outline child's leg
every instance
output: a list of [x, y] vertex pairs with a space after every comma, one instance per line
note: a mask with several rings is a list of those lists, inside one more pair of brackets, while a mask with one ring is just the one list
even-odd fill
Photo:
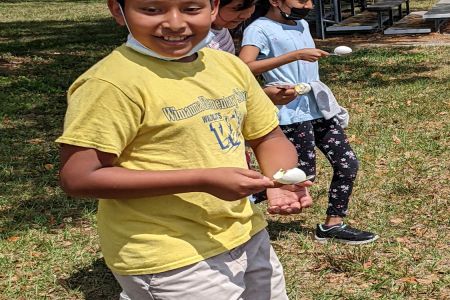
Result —
[[328, 120], [320, 119], [312, 121], [314, 128], [314, 133], [317, 146], [324, 154], [333, 167], [333, 176], [329, 191], [329, 206], [326, 213], [329, 217], [336, 217], [339, 221], [347, 214], [349, 199], [352, 192], [354, 182], [356, 178], [358, 167], [358, 161], [355, 154], [352, 149], [344, 132], [336, 118]]
[[127, 300], [124, 294], [132, 300], [177, 300], [181, 299], [192, 300], [208, 300], [212, 299], [219, 300], [238, 299], [245, 289], [244, 276], [244, 271], [241, 263], [231, 256], [231, 252], [226, 252], [211, 258], [189, 266], [155, 274], [125, 276], [114, 274], [122, 289], [121, 300]]
[[307, 176], [316, 174], [316, 160], [315, 143], [314, 130], [311, 121], [304, 121], [306, 122], [297, 123], [289, 125], [284, 125], [280, 126], [280, 127], [286, 136], [294, 145], [297, 151], [298, 159], [298, 168], [302, 169], [306, 174]]
[[246, 269], [244, 277], [245, 285], [245, 290], [239, 299], [246, 300], [264, 299], [265, 300], [286, 300], [288, 299], [286, 291], [283, 269], [270, 243], [270, 239], [266, 229], [255, 235], [254, 240], [243, 247], [242, 248], [242, 254], [236, 253], [239, 255], [246, 258]]
[[124, 300], [128, 298], [134, 300], [151, 300], [155, 299], [164, 300], [211, 300], [248, 299], [287, 300], [283, 270], [276, 256], [271, 248], [267, 231], [263, 230], [253, 236], [249, 241], [234, 249], [192, 265], [169, 271], [155, 274], [143, 275], [125, 276], [114, 274], [119, 283], [124, 291], [121, 296]]

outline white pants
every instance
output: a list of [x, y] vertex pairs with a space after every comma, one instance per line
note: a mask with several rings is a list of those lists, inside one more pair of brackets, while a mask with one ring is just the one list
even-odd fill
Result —
[[242, 245], [231, 250], [192, 265], [161, 273], [144, 275], [130, 275], [126, 276], [114, 274], [123, 290], [120, 296], [120, 300], [228, 300], [288, 300], [285, 287], [285, 282], [282, 267], [272, 247], [266, 230], [262, 230]]

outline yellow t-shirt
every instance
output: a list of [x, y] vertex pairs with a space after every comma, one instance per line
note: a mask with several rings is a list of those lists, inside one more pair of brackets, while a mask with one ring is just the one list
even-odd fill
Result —
[[[68, 105], [63, 134], [56, 142], [91, 148], [118, 155], [116, 166], [138, 170], [167, 170], [201, 168], [232, 167], [247, 168], [244, 152], [244, 139], [254, 139], [266, 135], [278, 125], [276, 108], [267, 97], [245, 64], [235, 57], [225, 52], [204, 48], [195, 61], [188, 63], [168, 62], [142, 55], [125, 46], [121, 46], [80, 76], [71, 86], [68, 93]], [[118, 200], [112, 199], [100, 199], [97, 218], [102, 251], [108, 266], [113, 272], [124, 275], [152, 274], [179, 268], [208, 258], [240, 245], [266, 226], [263, 214], [247, 199], [231, 202], [222, 200], [206, 193], [195, 192], [161, 196]]]

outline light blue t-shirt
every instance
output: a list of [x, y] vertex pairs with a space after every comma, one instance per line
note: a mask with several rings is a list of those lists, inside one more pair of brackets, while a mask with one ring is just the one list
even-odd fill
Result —
[[[250, 45], [258, 47], [260, 51], [257, 59], [263, 59], [276, 57], [287, 53], [305, 48], [315, 48], [315, 44], [309, 30], [309, 24], [304, 20], [297, 21], [297, 25], [291, 25], [279, 23], [264, 17], [261, 17], [256, 20], [245, 29], [243, 36], [242, 46]], [[318, 62], [310, 62], [298, 60], [263, 73], [262, 75], [266, 83], [270, 83], [279, 81], [293, 83], [319, 81]], [[279, 105], [279, 117], [280, 125], [286, 125], [321, 118], [323, 117], [319, 110], [313, 92], [308, 93], [300, 96], [286, 105]]]

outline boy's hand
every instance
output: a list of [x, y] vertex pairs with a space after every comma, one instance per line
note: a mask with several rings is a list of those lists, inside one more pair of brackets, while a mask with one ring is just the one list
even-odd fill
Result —
[[302, 208], [306, 208], [312, 205], [312, 199], [309, 194], [307, 187], [312, 185], [313, 182], [307, 181], [299, 184], [293, 185], [284, 185], [278, 188], [272, 188], [267, 190], [268, 204], [268, 212], [272, 214], [293, 214], [301, 212]]
[[268, 188], [273, 188], [275, 185], [273, 181], [267, 177], [255, 171], [241, 168], [225, 168], [220, 168], [208, 169], [206, 181], [207, 181], [206, 192], [207, 192], [221, 199], [231, 201], [238, 200], [262, 191]]

